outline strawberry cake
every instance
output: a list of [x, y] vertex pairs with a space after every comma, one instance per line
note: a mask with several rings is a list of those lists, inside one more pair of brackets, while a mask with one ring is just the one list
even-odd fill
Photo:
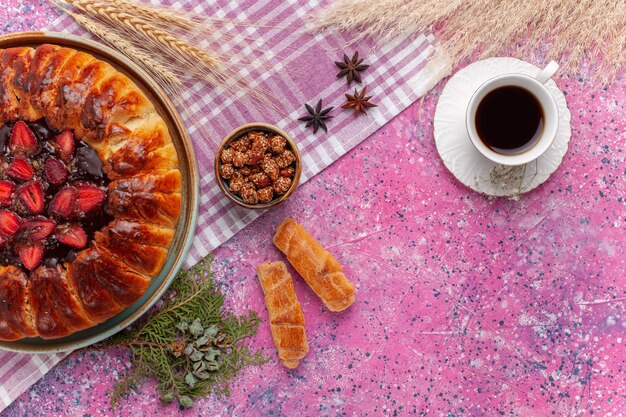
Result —
[[137, 300], [162, 268], [174, 236], [181, 208], [181, 176], [178, 166], [178, 156], [165, 123], [143, 92], [126, 76], [110, 65], [84, 52], [53, 45], [42, 45], [36, 48], [22, 47], [0, 50], [0, 340], [9, 341], [30, 337], [59, 338], [104, 322]]

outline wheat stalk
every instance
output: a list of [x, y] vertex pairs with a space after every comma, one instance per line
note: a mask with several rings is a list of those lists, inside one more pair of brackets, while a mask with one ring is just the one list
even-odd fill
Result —
[[[311, 29], [315, 31], [330, 28], [355, 34], [355, 39], [373, 38], [381, 44], [401, 36], [433, 31], [444, 50], [456, 65], [468, 58], [483, 58], [503, 53], [514, 54], [523, 59], [536, 54], [541, 58], [554, 59], [561, 63], [564, 73], [575, 74], [586, 59], [597, 59], [599, 71], [595, 75], [606, 81], [613, 79], [626, 63], [626, 0], [380, 0], [336, 0], [311, 18]], [[538, 50], [538, 45], [544, 45], [543, 50]]]
[[[204, 16], [192, 14], [178, 9], [175, 13], [164, 7], [150, 6], [127, 0], [107, 0], [111, 3], [139, 14], [143, 17], [147, 17], [167, 23], [173, 24], [182, 29], [189, 30], [199, 30], [208, 29], [208, 26], [198, 27], [197, 23], [205, 23], [209, 22], [214, 25], [225, 24], [236, 26], [248, 27], [267, 28], [275, 29], [280, 28], [285, 29], [291, 26], [281, 26], [273, 24], [263, 24]], [[90, 1], [96, 2], [99, 0], [91, 0]], [[265, 22], [270, 23], [271, 21]]]
[[135, 47], [134, 45], [118, 35], [109, 31], [107, 27], [82, 15], [69, 11], [66, 12], [77, 21], [81, 25], [91, 33], [105, 40], [112, 46], [123, 52], [126, 56], [141, 64], [151, 75], [156, 77], [169, 87], [178, 87], [183, 85], [180, 80], [172, 71], [162, 64], [151, 57], [143, 51]]
[[[235, 43], [226, 47], [228, 41], [235, 39], [222, 31], [212, 30], [208, 17], [192, 15], [183, 11], [175, 11], [125, 0], [48, 0], [71, 16], [83, 27], [123, 53], [137, 64], [145, 69], [159, 81], [166, 92], [176, 98], [178, 103], [186, 107], [200, 99], [192, 90], [186, 90], [191, 97], [187, 103], [182, 98], [182, 79], [207, 82], [216, 87], [221, 88], [235, 98], [248, 101], [253, 107], [265, 114], [271, 109], [283, 115], [271, 92], [250, 82], [251, 70], [260, 69], [264, 64], [238, 56], [248, 46]], [[226, 48], [233, 48], [233, 54], [227, 53]], [[246, 38], [237, 34], [238, 40]], [[192, 117], [192, 122], [199, 122]]]
[[[132, 29], [132, 33], [136, 33], [144, 37], [145, 40], [153, 42], [167, 51], [175, 57], [183, 59], [187, 63], [191, 60], [192, 64], [190, 69], [195, 70], [199, 68], [207, 69], [214, 74], [219, 66], [219, 60], [205, 52], [176, 37], [138, 17], [136, 17], [116, 6], [100, 2], [94, 2], [90, 0], [59, 0], [77, 8], [82, 9], [86, 12], [92, 15], [119, 27]], [[197, 62], [204, 64], [200, 67], [196, 66]]]
[[126, 9], [138, 15], [156, 22], [173, 25], [176, 28], [184, 30], [195, 28], [194, 21], [187, 13], [175, 13], [161, 7], [152, 7], [126, 0], [110, 0], [111, 3], [122, 9]]
[[160, 26], [168, 24], [170, 28], [174, 27], [179, 29], [188, 30], [194, 25], [194, 21], [185, 13], [175, 13], [161, 7], [153, 7], [125, 0], [110, 0], [106, 3], [101, 0], [82, 0], [73, 2], [65, 0], [58, 0], [75, 7], [88, 6], [97, 8], [111, 6], [116, 6], [118, 10], [126, 10], [135, 14], [143, 18], [152, 20]]
[[[258, 27], [277, 29], [279, 26], [254, 24], [247, 22], [236, 22], [232, 20], [228, 20], [193, 14], [180, 10], [173, 12], [169, 9], [163, 7], [153, 6], [127, 0], [58, 0], [77, 8], [86, 9], [88, 5], [93, 10], [98, 9], [103, 13], [111, 13], [111, 9], [122, 13], [130, 14], [134, 17], [148, 23], [152, 26], [168, 32], [172, 32], [194, 40], [198, 37], [205, 40], [209, 37], [218, 37], [217, 44], [232, 40], [234, 36], [224, 31], [218, 33], [212, 26], [217, 25], [232, 25], [232, 27]], [[257, 42], [258, 38], [243, 36], [239, 33], [236, 37], [253, 42]], [[246, 47], [241, 45], [241, 49]]]

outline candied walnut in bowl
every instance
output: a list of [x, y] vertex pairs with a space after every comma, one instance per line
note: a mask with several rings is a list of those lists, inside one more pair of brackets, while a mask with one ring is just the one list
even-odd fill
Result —
[[258, 122], [244, 125], [231, 132], [222, 142], [216, 155], [215, 164], [215, 175], [221, 189], [230, 200], [243, 207], [254, 209], [268, 208], [279, 204], [286, 200], [296, 188], [300, 177], [301, 169], [301, 158], [295, 142], [283, 131], [272, 125]]

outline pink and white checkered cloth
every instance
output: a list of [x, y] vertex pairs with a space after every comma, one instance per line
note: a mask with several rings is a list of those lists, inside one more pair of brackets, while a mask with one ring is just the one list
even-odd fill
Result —
[[[268, 121], [267, 112], [260, 112], [240, 97], [235, 97], [220, 89], [197, 84], [182, 95], [186, 103], [179, 107], [194, 142], [200, 174], [201, 188], [199, 220], [195, 238], [186, 265], [192, 266], [263, 213], [237, 207], [223, 196], [214, 178], [213, 169], [215, 151], [222, 138], [239, 125], [254, 121], [266, 121], [277, 125], [291, 135], [298, 144], [303, 158], [302, 182], [306, 181], [332, 163], [370, 135], [434, 86], [445, 75], [445, 66], [431, 62], [426, 66], [432, 53], [434, 40], [430, 35], [419, 35], [393, 45], [377, 48], [365, 41], [352, 46], [350, 37], [331, 33], [312, 35], [300, 30], [304, 25], [304, 19], [321, 5], [317, 0], [248, 0], [235, 2], [227, 0], [194, 0], [190, 1], [152, 0], [152, 4], [166, 4], [214, 17], [249, 22], [272, 22], [268, 25], [233, 27], [235, 36], [220, 46], [224, 52], [233, 54], [253, 62], [240, 68], [241, 74], [248, 74], [249, 86], [271, 92], [270, 97], [283, 113]], [[0, 411], [40, 378], [55, 364], [63, 358], [64, 354], [42, 355], [27, 355], [2, 352], [0, 356]], [[349, 90], [344, 79], [336, 79], [337, 69], [333, 62], [341, 59], [344, 53], [350, 56], [356, 49], [371, 67], [363, 73], [363, 83], [378, 105], [366, 116], [355, 119], [350, 111], [342, 111], [339, 107], [345, 100], [344, 93], [354, 91], [354, 84]], [[315, 134], [296, 119], [306, 113], [304, 102], [314, 105], [321, 98], [326, 106], [335, 106], [327, 135], [322, 130]], [[47, 30], [90, 36], [68, 16], [60, 15]], [[259, 48], [263, 48], [265, 64], [255, 67]]]

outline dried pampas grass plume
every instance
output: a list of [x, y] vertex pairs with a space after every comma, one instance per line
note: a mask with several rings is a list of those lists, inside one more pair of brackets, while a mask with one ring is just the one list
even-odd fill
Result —
[[[545, 53], [545, 58], [557, 60], [566, 73], [575, 74], [585, 59], [597, 60], [599, 66], [596, 76], [605, 81], [612, 80], [623, 67], [626, 60], [626, 0], [378, 0], [336, 0], [312, 18], [312, 30], [328, 28], [356, 34], [356, 40], [372, 38], [380, 44], [402, 36], [432, 31], [452, 60], [456, 64], [475, 54], [480, 59], [511, 51], [521, 58], [528, 58], [536, 53]], [[545, 45], [545, 51], [537, 51], [540, 45]]]

